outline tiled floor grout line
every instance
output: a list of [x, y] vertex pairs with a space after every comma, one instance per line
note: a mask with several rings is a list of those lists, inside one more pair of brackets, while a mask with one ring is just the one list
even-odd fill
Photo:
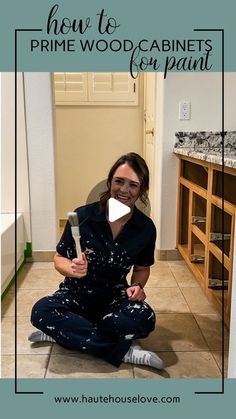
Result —
[[193, 313], [189, 304], [188, 303], [188, 302], [180, 286], [179, 285], [178, 283], [178, 287], [182, 296], [183, 296], [184, 300], [185, 301], [187, 306], [189, 309], [191, 314], [193, 314]]
[[210, 353], [211, 351], [211, 356], [212, 356], [220, 372], [222, 375], [222, 371], [219, 365], [218, 364], [218, 363], [215, 358], [213, 354], [214, 349], [213, 351], [211, 348]]
[[208, 343], [206, 338], [205, 337], [201, 328], [195, 316], [199, 314], [197, 313], [192, 313], [194, 320], [204, 340], [206, 344], [210, 351], [212, 351], [212, 349]]
[[[221, 374], [221, 370], [212, 353], [212, 350], [209, 345], [202, 331], [202, 330], [199, 325], [195, 316], [196, 313], [192, 312], [190, 305], [188, 303], [187, 299], [185, 297], [184, 293], [182, 291], [181, 287], [179, 285], [177, 280], [176, 280], [181, 293], [187, 305], [194, 320], [197, 324], [198, 329], [199, 329], [204, 341], [206, 344], [209, 350], [206, 352], [210, 352], [211, 356], [215, 363], [215, 364]], [[195, 278], [196, 282], [198, 281]], [[197, 351], [195, 352], [199, 352], [201, 351]]]
[[53, 348], [53, 344], [52, 343], [50, 350], [49, 355], [48, 353], [48, 358], [45, 370], [44, 377], [42, 378], [46, 379], [46, 377], [50, 361], [52, 353]]

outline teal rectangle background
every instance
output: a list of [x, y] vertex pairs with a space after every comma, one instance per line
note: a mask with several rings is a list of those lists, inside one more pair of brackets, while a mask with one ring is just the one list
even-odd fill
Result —
[[[229, 419], [234, 416], [234, 408], [233, 401], [235, 396], [236, 380], [225, 380], [225, 394], [195, 394], [195, 391], [219, 391], [221, 379], [137, 379], [133, 380], [127, 379], [76, 379], [72, 380], [62, 379], [48, 379], [44, 380], [28, 379], [18, 381], [18, 391], [44, 391], [44, 394], [14, 394], [14, 380], [3, 380], [0, 383], [1, 394], [5, 396], [1, 398], [1, 411], [7, 412], [7, 417], [13, 418], [17, 415], [26, 419], [31, 418], [37, 419], [46, 418], [88, 418], [97, 417], [105, 419], [109, 418], [116, 419], [131, 417], [137, 419], [145, 418], [178, 419], [196, 419], [210, 417], [216, 419], [225, 418]], [[161, 396], [180, 396], [181, 402], [177, 404], [133, 403], [106, 403], [81, 404], [73, 403], [55, 403], [54, 396], [79, 396], [83, 394], [88, 396], [112, 396], [117, 398], [127, 396]]]
[[[37, 1], [25, 0], [17, 1], [10, 0], [1, 2], [0, 49], [0, 71], [14, 71], [14, 43], [15, 29], [43, 29], [40, 33], [32, 31], [27, 33], [18, 32], [17, 53], [18, 71], [71, 71], [75, 70], [86, 71], [129, 71], [130, 59], [130, 54], [122, 50], [116, 53], [110, 50], [103, 52], [95, 51], [85, 54], [78, 47], [79, 41], [87, 39], [94, 40], [104, 39], [109, 42], [115, 38], [122, 42], [126, 39], [130, 40], [136, 45], [142, 39], [161, 41], [163, 39], [175, 40], [207, 38], [213, 38], [214, 46], [211, 71], [221, 71], [221, 34], [213, 30], [223, 29], [225, 38], [225, 71], [236, 71], [236, 55], [234, 51], [234, 43], [236, 32], [235, 18], [236, 4], [234, 0], [197, 1], [181, 0], [177, 1], [173, 0], [149, 0], [145, 2], [140, 2], [132, 0], [126, 1], [97, 0], [96, 2], [89, 0], [85, 2], [76, 0], [62, 1]], [[68, 18], [72, 21], [82, 19], [90, 18], [91, 27], [83, 34], [72, 32], [66, 35], [47, 35], [47, 23], [49, 12], [55, 4], [58, 4], [58, 10], [54, 16], [61, 24], [62, 18]], [[30, 40], [36, 38], [50, 41], [72, 39], [76, 41], [76, 52], [35, 51], [30, 53]], [[105, 8], [106, 18], [113, 17], [119, 26], [112, 35], [98, 33], [98, 13]], [[154, 50], [153, 53], [145, 54], [163, 62], [164, 54]], [[186, 56], [198, 58], [199, 54], [189, 51]], [[212, 29], [212, 32], [194, 32], [194, 29]], [[155, 71], [151, 65], [144, 71]], [[163, 71], [162, 67], [157, 71]]]

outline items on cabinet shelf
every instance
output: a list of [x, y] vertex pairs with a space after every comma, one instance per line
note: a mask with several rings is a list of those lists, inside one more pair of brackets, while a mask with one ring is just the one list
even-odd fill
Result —
[[212, 232], [210, 234], [210, 242], [220, 241], [225, 240], [230, 240], [231, 236], [231, 234], [216, 233]]
[[201, 255], [193, 254], [191, 256], [190, 254], [190, 259], [192, 263], [204, 263], [205, 259], [205, 257]]
[[208, 288], [213, 289], [220, 290], [224, 289], [227, 290], [228, 288], [228, 280], [221, 281], [223, 280], [219, 279], [210, 279], [209, 277], [209, 281]]
[[192, 222], [193, 224], [204, 223], [206, 222], [206, 217], [202, 216], [192, 216]]

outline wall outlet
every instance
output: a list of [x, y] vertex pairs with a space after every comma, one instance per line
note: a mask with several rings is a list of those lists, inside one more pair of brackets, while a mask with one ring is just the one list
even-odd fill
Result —
[[190, 101], [180, 101], [179, 104], [179, 120], [190, 120], [191, 118], [191, 105]]

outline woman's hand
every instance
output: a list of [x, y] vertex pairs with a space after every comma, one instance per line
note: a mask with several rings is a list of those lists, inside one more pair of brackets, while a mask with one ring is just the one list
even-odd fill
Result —
[[87, 274], [88, 263], [87, 262], [86, 256], [83, 252], [82, 255], [82, 261], [81, 261], [77, 258], [73, 258], [75, 259], [71, 260], [68, 258], [64, 257], [57, 253], [56, 253], [54, 257], [54, 263], [55, 269], [63, 275], [63, 276], [77, 278], [82, 278], [86, 276]]
[[75, 258], [71, 261], [71, 265], [72, 275], [70, 275], [70, 276], [78, 278], [82, 278], [86, 276], [87, 274], [88, 263], [87, 262], [86, 256], [83, 252], [82, 254], [82, 260], [77, 259], [79, 258]]
[[138, 285], [132, 285], [126, 290], [128, 298], [131, 301], [142, 301], [146, 299], [146, 295], [143, 289]]
[[148, 266], [142, 266], [134, 265], [133, 271], [131, 279], [131, 286], [126, 290], [128, 297], [129, 301], [142, 301], [146, 299], [146, 295], [143, 289], [143, 288], [147, 282], [148, 278], [150, 274], [150, 267]]

